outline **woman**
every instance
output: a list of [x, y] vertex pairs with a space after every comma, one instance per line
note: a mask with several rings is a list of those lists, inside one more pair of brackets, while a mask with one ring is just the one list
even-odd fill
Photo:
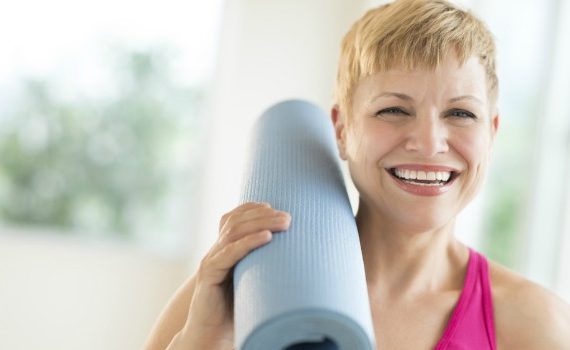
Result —
[[[356, 218], [362, 249], [378, 349], [570, 349], [570, 307], [550, 292], [497, 264], [456, 240], [453, 234], [455, 218], [478, 192], [483, 182], [499, 122], [496, 106], [498, 86], [495, 68], [495, 49], [492, 35], [478, 19], [444, 1], [402, 0], [371, 10], [355, 23], [343, 41], [337, 79], [336, 102], [331, 113], [340, 155], [348, 164], [351, 176], [361, 196]], [[267, 203], [245, 203], [221, 217], [219, 239], [203, 259], [196, 274], [180, 288], [163, 313], [147, 343], [147, 349], [233, 349], [233, 318], [228, 297], [228, 278], [232, 267], [253, 249], [270, 242], [273, 232], [286, 230], [292, 218], [286, 213], [272, 209]]]

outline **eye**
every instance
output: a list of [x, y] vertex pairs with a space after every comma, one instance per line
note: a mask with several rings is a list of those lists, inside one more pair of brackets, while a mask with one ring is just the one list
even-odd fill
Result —
[[408, 113], [401, 108], [399, 107], [390, 107], [381, 110], [376, 113], [377, 116], [386, 115], [388, 116], [393, 115], [391, 116], [398, 115], [409, 115], [409, 113]]
[[472, 113], [468, 111], [460, 109], [453, 109], [449, 111], [448, 115], [452, 117], [459, 118], [464, 118], [477, 119], [477, 117]]

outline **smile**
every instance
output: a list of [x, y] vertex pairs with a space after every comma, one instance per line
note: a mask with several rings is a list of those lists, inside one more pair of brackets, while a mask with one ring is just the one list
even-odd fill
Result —
[[436, 171], [410, 169], [398, 168], [388, 168], [387, 171], [396, 182], [399, 187], [408, 192], [416, 195], [425, 196], [432, 196], [441, 194], [447, 192], [455, 180], [459, 176], [459, 172], [455, 171], [440, 170]]

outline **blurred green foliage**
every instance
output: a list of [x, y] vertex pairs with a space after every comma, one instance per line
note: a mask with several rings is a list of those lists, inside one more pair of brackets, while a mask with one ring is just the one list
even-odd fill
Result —
[[497, 179], [493, 187], [496, 191], [491, 197], [485, 223], [484, 246], [485, 251], [488, 257], [506, 266], [515, 268], [518, 263], [516, 254], [521, 240], [519, 223], [523, 220], [522, 214], [524, 207], [520, 197], [521, 193], [521, 181], [513, 182], [504, 181], [504, 179]]
[[526, 238], [525, 226], [533, 172], [532, 165], [528, 158], [533, 154], [533, 143], [528, 141], [533, 139], [532, 115], [537, 113], [538, 101], [536, 97], [530, 97], [517, 105], [516, 122], [512, 122], [499, 131], [493, 162], [490, 173], [484, 219], [483, 244], [483, 249], [486, 255], [491, 259], [515, 270], [520, 270], [522, 263], [521, 259]]
[[172, 77], [169, 54], [157, 49], [136, 52], [121, 50], [115, 52], [114, 81], [116, 93], [112, 96], [102, 99], [78, 97], [66, 99], [56, 96], [53, 81], [28, 80], [24, 82], [21, 97], [14, 101], [9, 113], [0, 117], [0, 220], [11, 224], [55, 227], [61, 232], [77, 232], [83, 230], [105, 231], [128, 237], [136, 228], [137, 220], [145, 216], [156, 216], [152, 220], [160, 220], [158, 208], [176, 177], [175, 145], [189, 136], [189, 129], [195, 126], [195, 115], [201, 99], [199, 90], [178, 85]]

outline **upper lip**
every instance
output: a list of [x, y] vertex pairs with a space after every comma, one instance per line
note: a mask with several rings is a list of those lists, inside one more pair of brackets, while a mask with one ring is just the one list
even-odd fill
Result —
[[435, 172], [451, 172], [460, 173], [458, 172], [460, 171], [455, 168], [447, 166], [441, 165], [414, 164], [399, 164], [401, 165], [396, 165], [389, 168], [390, 169], [396, 168], [401, 169], [406, 169], [410, 170], [430, 172], [430, 171]]

